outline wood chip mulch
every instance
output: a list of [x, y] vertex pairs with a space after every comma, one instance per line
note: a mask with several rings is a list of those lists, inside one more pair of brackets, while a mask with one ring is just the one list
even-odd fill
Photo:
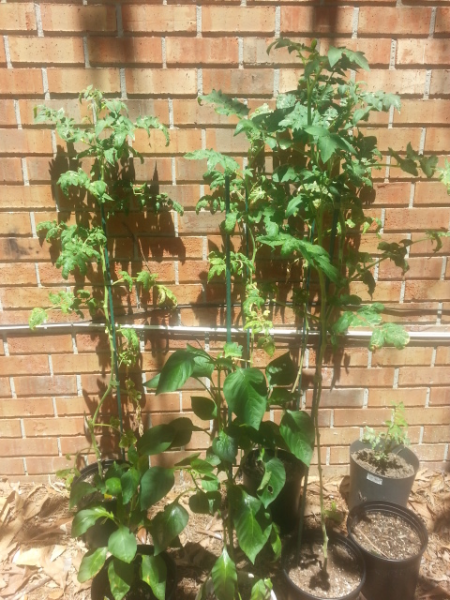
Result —
[[[77, 580], [77, 571], [85, 550], [83, 542], [72, 539], [70, 533], [72, 516], [68, 508], [68, 493], [60, 482], [46, 484], [16, 483], [12, 480], [0, 479], [0, 598], [7, 600], [90, 600], [90, 583], [80, 584]], [[450, 599], [450, 475], [424, 470], [418, 473], [408, 506], [425, 521], [429, 534], [429, 543], [422, 560], [419, 583], [414, 600], [435, 600]], [[207, 516], [194, 515], [180, 538], [184, 549], [176, 552], [179, 569], [177, 600], [193, 600], [200, 584], [207, 576], [208, 562], [213, 563], [221, 544], [222, 530], [220, 522]], [[348, 477], [325, 479], [325, 499], [330, 520], [344, 532], [347, 512]], [[306, 515], [310, 524], [319, 524], [319, 490], [317, 480], [311, 479], [309, 487]], [[283, 589], [276, 586], [277, 598], [283, 600]], [[172, 490], [169, 500], [174, 499], [180, 490]]]

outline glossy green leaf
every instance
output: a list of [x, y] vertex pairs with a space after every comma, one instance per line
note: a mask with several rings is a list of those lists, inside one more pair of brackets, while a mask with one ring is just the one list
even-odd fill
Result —
[[309, 467], [312, 456], [314, 447], [314, 426], [311, 418], [305, 411], [292, 411], [288, 410], [283, 416], [280, 425], [280, 433], [293, 455]]
[[107, 547], [102, 547], [88, 552], [84, 555], [79, 568], [77, 578], [80, 583], [87, 581], [95, 576], [100, 570], [104, 564], [106, 559], [107, 551]]
[[272, 525], [270, 515], [265, 512], [262, 502], [241, 489], [239, 501], [232, 504], [233, 518], [240, 547], [253, 564], [258, 554], [262, 549], [268, 540], [270, 535]]
[[108, 563], [108, 577], [112, 594], [115, 600], [122, 600], [130, 589], [133, 581], [134, 573], [134, 566], [115, 558]]
[[122, 492], [122, 500], [124, 505], [128, 504], [136, 492], [138, 488], [140, 476], [138, 470], [134, 468], [130, 468], [124, 473], [121, 478]]
[[108, 542], [108, 549], [111, 554], [125, 563], [130, 563], [135, 557], [137, 549], [137, 544], [135, 535], [130, 530], [127, 526], [120, 525], [116, 531], [110, 535]]
[[256, 582], [252, 588], [250, 600], [271, 600], [271, 592], [273, 588], [272, 583], [270, 579], [263, 579], [265, 580], [260, 580]]
[[89, 483], [85, 481], [79, 481], [72, 484], [70, 492], [69, 508], [72, 508], [79, 503], [80, 500], [88, 495], [95, 493], [97, 490], [94, 486]]
[[267, 460], [265, 455], [263, 461], [265, 471], [265, 475], [269, 475], [263, 488], [258, 490], [258, 497], [261, 501], [265, 509], [275, 500], [284, 486], [286, 479], [286, 474], [284, 466], [281, 460], [275, 457]]
[[107, 479], [106, 478], [105, 485], [106, 489], [109, 494], [113, 496], [117, 496], [118, 495], [122, 492], [121, 481], [118, 477], [112, 477]]
[[155, 556], [164, 551], [169, 545], [183, 530], [187, 524], [189, 516], [186, 510], [175, 501], [165, 507], [163, 511], [156, 514], [151, 523], [150, 530], [154, 544], [154, 549]]
[[237, 575], [236, 566], [232, 559], [229, 556], [226, 548], [224, 548], [221, 555], [215, 563], [211, 572], [211, 576], [213, 581], [215, 594], [218, 600], [232, 600], [236, 597], [237, 589]]
[[193, 355], [185, 350], [179, 350], [170, 356], [161, 371], [158, 385], [156, 390], [156, 394], [167, 393], [176, 391], [180, 389], [192, 375], [194, 371], [195, 364]]
[[232, 412], [240, 419], [242, 423], [252, 427], [258, 430], [266, 409], [267, 403], [267, 388], [264, 375], [256, 368], [243, 369], [239, 368], [234, 372], [229, 374], [225, 380], [223, 388], [225, 398]]
[[167, 567], [164, 559], [160, 556], [142, 555], [142, 559], [140, 571], [141, 579], [150, 586], [157, 600], [165, 600], [165, 596], [167, 572]]
[[192, 409], [195, 415], [199, 417], [200, 419], [209, 421], [217, 416], [217, 408], [215, 403], [211, 399], [203, 397], [193, 396], [192, 395], [191, 400]]
[[163, 467], [155, 466], [148, 469], [141, 478], [140, 489], [140, 506], [141, 510], [145, 510], [156, 503], [163, 498], [172, 488], [175, 482], [173, 470]]
[[105, 517], [111, 519], [113, 518], [112, 513], [108, 512], [103, 506], [97, 506], [82, 510], [76, 514], [72, 523], [72, 528], [71, 533], [72, 537], [78, 537], [86, 532], [89, 528], [93, 526], [99, 518]]
[[147, 430], [137, 443], [137, 448], [140, 453], [149, 456], [162, 453], [170, 447], [175, 437], [175, 432], [173, 428], [166, 424], [161, 424]]
[[283, 385], [292, 385], [296, 379], [297, 373], [297, 369], [291, 357], [289, 351], [273, 360], [266, 366], [266, 375], [270, 386]]
[[237, 454], [238, 448], [238, 444], [236, 439], [228, 435], [224, 431], [220, 431], [217, 437], [213, 439], [212, 446], [213, 452], [224, 462], [232, 464], [235, 462]]

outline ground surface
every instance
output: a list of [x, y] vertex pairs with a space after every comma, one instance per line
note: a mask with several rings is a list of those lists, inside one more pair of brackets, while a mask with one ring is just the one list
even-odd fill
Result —
[[[71, 515], [68, 509], [67, 494], [63, 486], [58, 483], [33, 485], [16, 483], [12, 480], [1, 480], [0, 485], [0, 597], [6, 600], [90, 600], [90, 583], [82, 584], [77, 583], [76, 573], [85, 549], [83, 543], [70, 538]], [[411, 496], [410, 507], [426, 521], [430, 539], [422, 561], [420, 581], [416, 594], [416, 600], [433, 600], [450, 599], [450, 476], [423, 470], [418, 474]], [[176, 552], [176, 559], [179, 566], [177, 600], [194, 600], [199, 584], [203, 581], [220, 547], [221, 523], [213, 519], [194, 515], [180, 538], [184, 548]], [[325, 489], [327, 506], [340, 529], [345, 531], [345, 521], [347, 513], [346, 496], [348, 488], [347, 478], [336, 478], [325, 481]], [[309, 487], [307, 514], [311, 524], [319, 520], [318, 483], [313, 480]], [[278, 600], [284, 600], [283, 586], [276, 570], [272, 570]], [[260, 567], [266, 577], [271, 566], [264, 563]]]

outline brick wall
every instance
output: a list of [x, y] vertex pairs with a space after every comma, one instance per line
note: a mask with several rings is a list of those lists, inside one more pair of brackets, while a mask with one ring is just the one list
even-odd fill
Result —
[[[224, 298], [221, 283], [205, 287], [208, 249], [222, 244], [218, 228], [221, 218], [203, 214], [197, 217], [192, 209], [200, 195], [204, 166], [183, 159], [183, 152], [209, 146], [239, 156], [245, 154], [245, 140], [233, 137], [233, 121], [197, 104], [196, 95], [214, 88], [249, 99], [254, 106], [295, 85], [299, 69], [284, 50], [267, 57], [266, 46], [276, 36], [284, 34], [304, 40], [318, 37], [322, 48], [342, 44], [366, 53], [373, 71], [361, 75], [370, 88], [399, 93], [404, 101], [401, 113], [380, 116], [370, 124], [384, 152], [390, 145], [403, 150], [408, 141], [443, 160], [450, 150], [450, 3], [446, 0], [316, 2], [301, 0], [221, 0], [178, 3], [171, 1], [100, 3], [83, 2], [0, 2], [0, 187], [0, 323], [4, 330], [0, 346], [0, 475], [38, 479], [67, 464], [63, 454], [85, 447], [83, 415], [91, 410], [109, 367], [103, 337], [94, 329], [53, 330], [46, 333], [15, 332], [12, 327], [26, 323], [31, 307], [46, 305], [48, 290], [64, 287], [47, 244], [42, 244], [36, 236], [36, 223], [55, 216], [54, 182], [67, 164], [62, 144], [48, 128], [33, 125], [33, 106], [43, 102], [60, 107], [79, 120], [83, 117], [76, 94], [90, 84], [127, 99], [132, 116], [149, 112], [171, 127], [171, 144], [167, 149], [156, 136], [136, 172], [137, 180], [152, 180], [186, 207], [184, 217], [147, 215], [109, 222], [114, 268], [141, 260], [138, 248], [127, 227], [135, 232], [146, 257], [162, 282], [173, 288], [181, 304], [198, 303], [175, 314], [136, 315], [128, 321], [157, 324], [210, 325], [223, 323], [222, 309], [204, 305]], [[423, 462], [439, 469], [447, 461], [450, 436], [450, 393], [449, 346], [413, 344], [403, 352], [387, 349], [372, 355], [367, 348], [348, 346], [329, 360], [322, 414], [324, 457], [328, 472], [345, 472], [349, 446], [364, 425], [379, 425], [388, 417], [390, 401], [405, 401], [413, 446]], [[395, 309], [389, 318], [403, 322], [412, 330], [450, 330], [450, 270], [447, 259], [450, 243], [447, 239], [440, 254], [431, 257], [429, 243], [421, 243], [411, 249], [411, 268], [403, 281], [396, 269], [385, 263], [379, 270], [375, 298]], [[438, 182], [419, 180], [387, 170], [379, 172], [371, 211], [383, 219], [385, 240], [419, 237], [426, 228], [449, 228], [450, 200]], [[169, 350], [184, 345], [187, 338], [146, 333], [143, 337], [142, 370], [146, 378], [156, 371]], [[178, 394], [145, 398], [144, 422], [161, 423], [182, 411], [190, 412], [190, 390]], [[273, 315], [276, 325], [293, 322], [288, 311]], [[284, 277], [278, 265], [268, 265], [266, 273], [275, 279]], [[298, 350], [298, 341], [280, 342], [278, 351]], [[202, 434], [195, 434], [188, 450], [200, 448], [205, 444]], [[309, 348], [306, 382], [314, 364], [314, 347]], [[60, 218], [65, 218], [69, 206], [59, 197]], [[104, 451], [115, 450], [112, 440], [103, 439]], [[368, 251], [377, 247], [376, 237], [365, 242]], [[95, 275], [80, 283], [95, 284]], [[222, 342], [210, 337], [211, 348]], [[203, 332], [194, 337], [204, 344]], [[257, 355], [257, 364], [264, 364], [264, 357]], [[140, 313], [132, 297], [131, 308]], [[114, 400], [106, 408], [114, 413]]]

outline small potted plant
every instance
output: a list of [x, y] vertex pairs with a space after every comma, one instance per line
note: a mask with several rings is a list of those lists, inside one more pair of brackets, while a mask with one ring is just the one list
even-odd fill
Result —
[[[271, 363], [266, 370], [266, 377], [257, 367], [241, 368], [242, 348], [235, 343], [227, 343], [217, 357], [189, 345], [183, 350], [178, 350], [170, 356], [159, 374], [144, 385], [156, 389], [156, 394], [178, 391], [192, 377], [204, 388], [206, 395], [192, 397], [192, 410], [199, 419], [215, 423], [211, 432], [205, 428], [212, 441], [203, 458], [197, 452], [176, 465], [191, 474], [196, 492], [188, 499], [192, 512], [220, 515], [223, 522], [223, 548], [197, 598], [204, 599], [211, 593], [219, 600], [235, 599], [248, 581], [242, 581], [238, 574], [236, 555], [236, 543], [252, 565], [260, 552], [267, 546], [271, 547], [276, 558], [280, 555], [281, 545], [278, 528], [272, 521], [269, 508], [283, 487], [286, 476], [282, 461], [277, 456], [278, 449], [288, 450], [308, 466], [313, 450], [314, 434], [310, 417], [306, 412], [286, 411], [279, 425], [264, 419], [272, 395], [278, 387], [272, 378]], [[272, 449], [274, 454], [265, 453], [260, 456], [263, 467], [263, 478], [258, 488], [253, 494], [237, 481], [238, 458], [242, 460], [257, 446]], [[252, 584], [252, 598], [274, 598], [271, 581], [263, 576]], [[170, 424], [158, 426], [161, 439], [166, 439], [165, 428], [171, 428]], [[285, 369], [292, 369], [285, 356]], [[281, 375], [281, 369], [279, 364], [276, 370]]]
[[385, 422], [386, 431], [376, 433], [373, 428], [366, 427], [362, 440], [355, 441], [350, 447], [350, 481], [349, 504], [350, 509], [361, 502], [373, 500], [386, 500], [406, 507], [410, 492], [417, 472], [419, 468], [419, 461], [416, 455], [408, 448], [409, 442], [407, 435], [407, 424], [404, 413], [404, 405], [402, 403], [393, 406], [391, 419]]
[[[157, 466], [149, 467], [148, 457], [161, 452], [160, 431], [156, 427], [148, 429], [138, 441], [130, 430], [121, 437], [121, 445], [127, 452], [128, 462], [112, 462], [109, 467], [93, 474], [89, 481], [80, 479], [71, 485], [70, 508], [77, 507], [72, 526], [72, 536], [78, 538], [83, 537], [91, 532], [89, 548], [83, 558], [79, 569], [78, 580], [82, 583], [93, 578], [91, 593], [93, 600], [118, 600], [139, 597], [161, 600], [176, 599], [176, 583], [175, 564], [164, 550], [175, 541], [188, 522], [188, 512], [179, 502], [179, 496], [151, 518], [148, 517], [148, 510], [165, 497], [175, 483], [174, 469]], [[193, 430], [187, 419], [179, 419], [165, 429], [164, 450], [179, 446], [181, 442], [187, 443]], [[139, 531], [140, 539], [150, 533], [153, 545], [138, 544], [136, 537]]]

